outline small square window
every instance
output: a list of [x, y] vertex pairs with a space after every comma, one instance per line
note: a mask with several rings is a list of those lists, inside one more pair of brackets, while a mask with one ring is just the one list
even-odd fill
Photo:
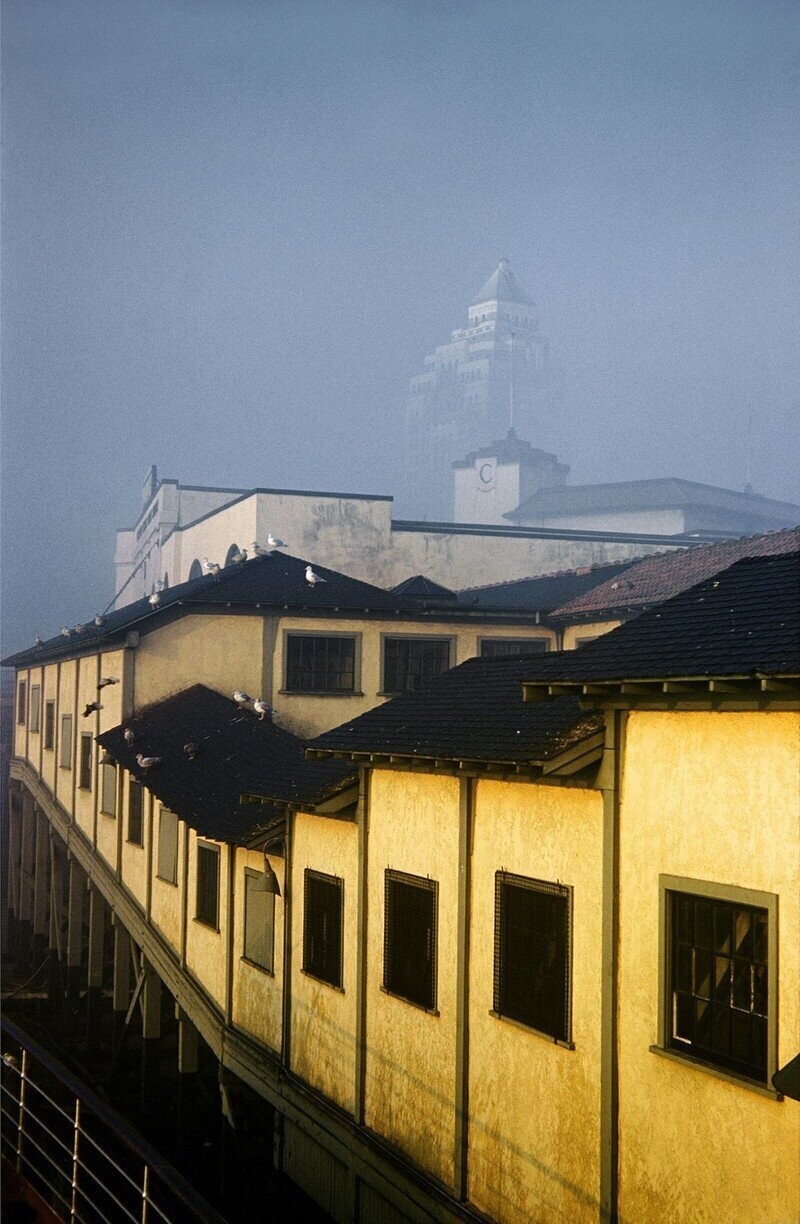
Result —
[[117, 766], [113, 763], [106, 763], [101, 766], [101, 797], [100, 810], [104, 815], [116, 816], [117, 774]]
[[567, 887], [499, 871], [495, 875], [495, 938], [493, 1011], [499, 1016], [505, 1016], [565, 1043], [570, 1041], [570, 908], [571, 890]]
[[343, 879], [306, 869], [304, 875], [304, 906], [303, 971], [335, 987], [342, 988], [343, 932], [343, 894], [344, 884]]
[[44, 735], [44, 739], [43, 746], [45, 750], [53, 750], [54, 746], [55, 726], [55, 702], [51, 700], [45, 702]]
[[157, 877], [170, 884], [177, 884], [178, 842], [178, 818], [176, 814], [161, 806], [160, 810], [158, 844], [157, 869]]
[[19, 725], [24, 725], [26, 721], [27, 703], [27, 680], [21, 680], [18, 682], [17, 697], [17, 721]]
[[73, 738], [72, 715], [65, 714], [61, 718], [61, 725], [59, 747], [59, 764], [61, 768], [68, 769], [72, 769]]
[[197, 841], [197, 878], [196, 901], [196, 917], [198, 921], [215, 929], [219, 928], [219, 877], [220, 851], [218, 846], [204, 842]]
[[262, 873], [245, 869], [244, 882], [245, 886], [244, 905], [244, 958], [270, 973], [274, 972], [274, 942], [275, 894], [266, 892], [255, 886], [262, 880]]
[[79, 779], [78, 784], [81, 789], [91, 790], [92, 784], [92, 764], [93, 738], [90, 733], [82, 733], [80, 739]]
[[33, 733], [39, 733], [40, 728], [41, 688], [39, 685], [32, 685], [30, 692], [29, 719], [29, 730]]
[[384, 989], [427, 1010], [434, 1010], [436, 1006], [437, 895], [438, 887], [434, 880], [387, 869], [385, 873], [384, 960]]
[[135, 779], [130, 777], [128, 791], [128, 823], [127, 842], [139, 846], [143, 846], [143, 786]]
[[285, 690], [295, 692], [320, 693], [350, 693], [356, 690], [356, 636], [288, 633], [285, 638], [286, 664]]

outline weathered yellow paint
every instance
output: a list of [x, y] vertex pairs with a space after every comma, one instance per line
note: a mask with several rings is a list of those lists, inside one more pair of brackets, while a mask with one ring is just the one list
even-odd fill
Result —
[[[86, 705], [97, 700], [97, 674], [98, 662], [96, 654], [78, 658], [78, 701], [76, 725], [76, 758], [75, 762], [76, 782], [74, 818], [89, 841], [94, 839], [94, 819], [98, 778], [97, 761], [98, 757], [97, 746], [94, 740], [98, 727], [98, 715], [95, 711], [85, 718], [84, 711]], [[81, 737], [87, 734], [91, 736], [91, 786], [88, 790], [80, 786]]]
[[197, 919], [197, 849], [198, 837], [194, 830], [188, 828], [188, 886], [186, 902], [188, 907], [186, 960], [187, 968], [221, 1009], [225, 1006], [229, 890], [228, 883], [228, 855], [231, 849], [228, 845], [212, 842], [219, 847], [218, 929], [214, 929]]
[[[358, 863], [358, 827], [353, 823], [298, 812], [294, 819], [292, 941], [294, 953], [292, 987], [292, 1070], [349, 1112], [354, 1110], [356, 1012], [357, 987], [356, 974]], [[344, 880], [343, 915], [343, 987], [341, 991], [302, 972], [304, 873], [306, 867]]]
[[158, 861], [158, 843], [160, 820], [163, 805], [157, 805], [158, 810], [153, 826], [153, 853], [152, 876], [151, 920], [164, 936], [175, 952], [180, 956], [181, 946], [181, 911], [183, 903], [184, 860], [186, 852], [187, 825], [179, 820], [178, 829], [177, 885], [163, 880], [157, 875]]
[[[44, 702], [43, 698], [44, 678], [44, 671], [43, 667], [30, 668], [28, 673], [27, 708], [26, 712], [27, 736], [27, 758], [35, 768], [39, 770], [43, 722]], [[32, 694], [34, 687], [38, 687], [39, 693], [39, 731], [33, 729], [31, 712], [32, 708]]]
[[577, 639], [597, 637], [609, 632], [618, 627], [622, 622], [618, 619], [608, 620], [588, 621], [566, 626], [563, 631], [562, 649], [567, 650], [577, 649]]
[[276, 1053], [281, 1049], [282, 1019], [284, 896], [285, 891], [284, 860], [274, 855], [267, 856], [281, 886], [281, 896], [275, 898], [273, 974], [244, 959], [244, 868], [259, 872], [263, 871], [264, 855], [260, 852], [236, 848], [234, 911], [233, 998], [233, 1023], [246, 1031]]
[[[453, 1184], [456, 1041], [456, 925], [458, 877], [459, 786], [458, 779], [379, 770], [373, 774], [370, 805], [367, 944], [366, 1123], [445, 1184]], [[438, 933], [437, 1016], [382, 991], [384, 910], [384, 871], [385, 867], [438, 880]]]
[[[55, 793], [55, 783], [57, 768], [58, 710], [57, 702], [58, 664], [47, 664], [44, 669], [44, 674], [42, 700], [42, 764], [41, 773], [44, 780], [51, 791]], [[53, 746], [49, 749], [44, 746], [45, 711], [48, 701], [54, 702], [54, 729]]]
[[[469, 1021], [469, 1200], [490, 1217], [506, 1222], [598, 1219], [599, 1174], [601, 937], [602, 799], [598, 791], [483, 780], [477, 783], [473, 837]], [[490, 1014], [493, 1003], [495, 873], [500, 869], [573, 888], [572, 1025], [573, 1050]]]
[[727, 1082], [695, 1066], [661, 1058], [647, 1049], [658, 1040], [657, 990], [658, 986], [659, 872], [778, 894], [779, 962], [778, 1063], [785, 1063], [800, 1050], [800, 999], [797, 988], [800, 941], [800, 846], [798, 842], [800, 716], [792, 713], [633, 713], [629, 715], [621, 817], [619, 1027], [620, 1089], [620, 1217], [655, 1224], [684, 1220], [746, 1224], [800, 1219], [800, 1106], [794, 1102], [779, 1103], [738, 1084]]
[[[29, 704], [30, 672], [28, 668], [22, 668], [16, 671], [16, 684], [14, 696], [13, 718], [14, 722], [14, 734], [13, 739], [15, 756], [23, 758], [26, 756], [27, 732]], [[26, 683], [25, 717], [21, 723], [18, 717], [19, 692], [21, 683]]]
[[215, 615], [187, 615], [142, 637], [136, 649], [134, 701], [136, 710], [200, 682], [229, 697], [238, 689], [260, 696], [262, 683], [262, 617], [258, 615]]
[[[56, 797], [69, 814], [73, 815], [73, 789], [76, 764], [76, 754], [75, 695], [78, 661], [73, 659], [63, 661], [60, 665], [60, 683], [59, 702], [56, 714]], [[61, 720], [63, 715], [69, 715], [73, 718], [71, 752], [71, 768], [67, 769], [61, 766], [62, 740], [62, 729]]]

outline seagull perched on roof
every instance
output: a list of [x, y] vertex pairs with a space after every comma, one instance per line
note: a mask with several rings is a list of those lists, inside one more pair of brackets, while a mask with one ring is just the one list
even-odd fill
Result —
[[154, 608], [158, 607], [161, 601], [159, 592], [155, 592], [151, 594], [148, 600], [149, 604]]
[[146, 757], [141, 753], [136, 753], [136, 759], [137, 763], [142, 770], [146, 771], [157, 766], [162, 763], [162, 758], [153, 756], [154, 757]]
[[271, 532], [268, 534], [267, 541], [268, 549], [271, 551], [281, 548], [286, 547], [285, 542], [279, 538], [275, 537]]
[[310, 564], [306, 566], [305, 575], [307, 583], [313, 587], [317, 584], [326, 582], [327, 580], [316, 573]]
[[63, 636], [68, 637], [72, 634], [69, 628], [63, 625], [60, 630], [60, 635]]
[[124, 730], [123, 736], [127, 744], [129, 744], [133, 742], [135, 738], [134, 733], [129, 727]]
[[76, 624], [74, 627], [74, 633], [83, 633], [85, 630], [85, 626], [82, 624]]
[[189, 761], [194, 760], [199, 753], [201, 747], [196, 743], [191, 742], [183, 745], [183, 749]]
[[204, 570], [215, 578], [219, 576], [220, 572], [220, 567], [218, 563], [210, 561], [207, 557], [203, 557], [203, 566]]
[[97, 685], [97, 690], [99, 691], [105, 687], [117, 684], [119, 681], [117, 678], [105, 677], [101, 678]]
[[96, 627], [101, 627], [104, 623], [104, 617], [98, 613], [94, 618], [94, 622], [93, 622]]
[[250, 552], [253, 557], [257, 557], [267, 555], [266, 550], [262, 547], [255, 541], [251, 545]]
[[254, 710], [259, 716], [260, 720], [263, 721], [275, 713], [274, 709], [265, 701], [262, 699], [256, 699], [253, 704]]
[[246, 550], [237, 549], [237, 551], [233, 553], [230, 559], [231, 563], [237, 564], [246, 561], [248, 555]]
[[98, 711], [105, 707], [98, 701], [92, 701], [94, 702], [87, 703], [84, 709], [83, 714], [84, 717], [88, 717], [92, 712]]
[[245, 708], [248, 704], [252, 704], [253, 699], [243, 691], [237, 690], [233, 693], [233, 697], [237, 704], [241, 708]]
[[43, 641], [39, 635], [37, 635], [34, 642], [34, 646], [39, 647], [43, 645]]

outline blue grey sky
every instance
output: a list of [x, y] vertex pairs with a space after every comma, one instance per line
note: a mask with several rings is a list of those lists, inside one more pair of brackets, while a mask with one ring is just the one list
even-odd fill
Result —
[[564, 377], [564, 411], [530, 439], [570, 463], [574, 482], [676, 475], [797, 500], [800, 432], [798, 269], [798, 57], [800, 14], [795, 0], [547, 0], [526, 2], [294, 0], [5, 0], [3, 25], [4, 205], [3, 528], [4, 652], [91, 615], [111, 598], [114, 527], [133, 523], [147, 466], [188, 482], [394, 492], [405, 383], [425, 353], [463, 322], [467, 303], [503, 254], [538, 303], [542, 328]]

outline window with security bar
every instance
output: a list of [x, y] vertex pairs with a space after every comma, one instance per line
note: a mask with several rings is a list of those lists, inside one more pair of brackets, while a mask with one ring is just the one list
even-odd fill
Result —
[[356, 688], [356, 636], [288, 633], [286, 637], [286, 668], [285, 691], [312, 693], [343, 693], [354, 692]]
[[767, 1082], [769, 1035], [769, 914], [767, 909], [726, 900], [672, 891], [667, 893], [667, 914], [670, 936], [668, 975], [668, 1047], [763, 1083]]
[[128, 790], [128, 819], [127, 842], [137, 846], [143, 846], [143, 787], [136, 779], [130, 778]]
[[438, 674], [448, 670], [451, 664], [451, 639], [444, 637], [431, 638], [393, 637], [386, 636], [383, 642], [383, 692], [392, 694], [416, 690]]
[[197, 846], [196, 914], [197, 921], [218, 930], [219, 922], [219, 883], [220, 851], [217, 845], [198, 841]]
[[515, 1020], [564, 1043], [571, 1040], [571, 964], [571, 888], [498, 870], [495, 877], [494, 1013]]
[[481, 657], [495, 658], [513, 656], [521, 654], [540, 654], [548, 651], [548, 641], [543, 639], [483, 638], [480, 643], [480, 653]]
[[342, 963], [343, 959], [343, 899], [344, 883], [343, 879], [305, 868], [304, 877], [303, 971], [308, 974], [330, 985], [341, 989], [343, 985]]
[[384, 990], [430, 1011], [436, 1009], [437, 963], [437, 917], [438, 883], [433, 880], [387, 869], [385, 873], [384, 960]]

